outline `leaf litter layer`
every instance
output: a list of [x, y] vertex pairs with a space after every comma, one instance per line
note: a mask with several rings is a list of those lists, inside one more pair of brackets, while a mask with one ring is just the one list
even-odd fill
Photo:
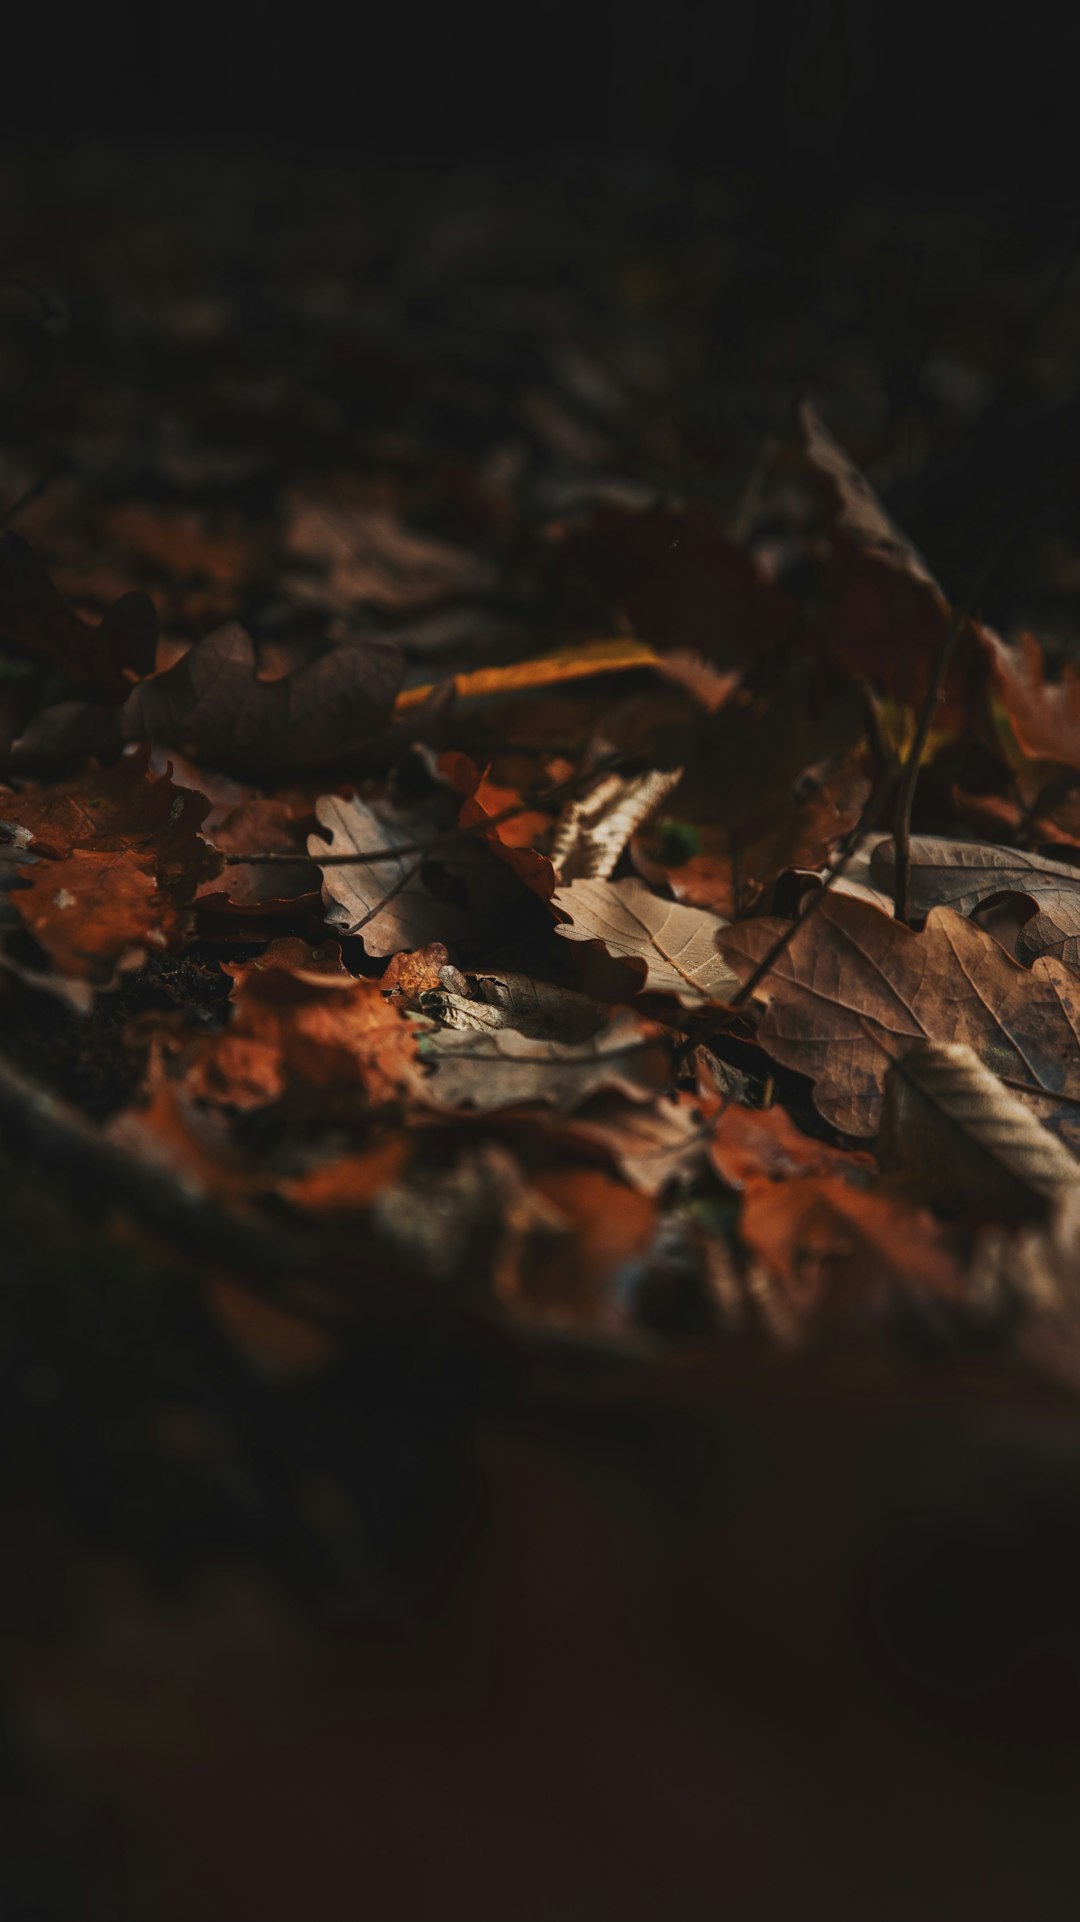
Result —
[[[1080, 1150], [1080, 846], [1074, 670], [1013, 617], [1025, 587], [984, 597], [906, 536], [852, 455], [872, 449], [850, 390], [764, 408], [765, 434], [703, 435], [692, 367], [705, 324], [692, 287], [666, 307], [640, 277], [606, 310], [558, 289], [545, 308], [497, 281], [507, 239], [419, 220], [384, 310], [366, 296], [364, 247], [340, 209], [341, 273], [317, 283], [272, 255], [263, 262], [279, 321], [237, 361], [238, 292], [202, 307], [194, 286], [150, 312], [120, 278], [93, 326], [147, 339], [129, 390], [111, 386], [101, 340], [66, 390], [80, 466], [27, 502], [53, 404], [25, 315], [11, 355], [28, 365], [17, 443], [2, 473], [15, 510], [0, 543], [0, 725], [3, 733], [0, 1106], [16, 1169], [57, 1168], [91, 1207], [103, 1319], [144, 1314], [161, 1273], [223, 1357], [237, 1404], [193, 1424], [226, 1541], [259, 1530], [232, 1433], [266, 1404], [310, 1469], [312, 1522], [282, 1500], [274, 1552], [345, 1568], [375, 1526], [353, 1476], [360, 1453], [340, 1437], [337, 1395], [366, 1350], [461, 1356], [499, 1382], [569, 1377], [602, 1413], [614, 1378], [647, 1396], [702, 1359], [728, 1385], [873, 1354], [888, 1375], [915, 1345], [992, 1371], [1021, 1355], [1045, 1393], [1080, 1388], [1074, 1154]], [[149, 1454], [168, 1486], [189, 1431], [164, 1418]], [[147, 1401], [182, 1396], [166, 1353], [149, 1359]], [[874, 478], [896, 480], [904, 434], [886, 420]], [[326, 1422], [326, 1448], [288, 1420], [285, 1403]]]

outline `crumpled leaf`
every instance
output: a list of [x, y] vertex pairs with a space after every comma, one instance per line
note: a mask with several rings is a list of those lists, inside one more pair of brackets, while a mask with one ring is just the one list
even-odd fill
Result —
[[[380, 957], [460, 938], [471, 928], [470, 904], [434, 886], [440, 875], [451, 875], [481, 900], [499, 866], [481, 838], [454, 831], [454, 813], [447, 794], [437, 793], [416, 806], [400, 810], [387, 801], [368, 803], [358, 797], [346, 801], [335, 795], [324, 795], [315, 804], [315, 816], [330, 838], [315, 833], [308, 838], [308, 852], [321, 869], [327, 924], [346, 935], [360, 934], [368, 953]], [[386, 851], [388, 859], [373, 862], [322, 866], [325, 855], [374, 854]]]
[[566, 803], [556, 824], [550, 859], [562, 885], [581, 879], [608, 879], [632, 835], [656, 812], [679, 784], [684, 770], [677, 768], [670, 771], [654, 770], [628, 778], [612, 773], [599, 777], [584, 793]]
[[128, 697], [122, 716], [125, 739], [159, 741], [217, 765], [258, 773], [325, 765], [372, 740], [386, 724], [404, 669], [403, 657], [390, 647], [362, 641], [345, 642], [287, 676], [272, 681], [258, 678], [253, 643], [244, 629], [232, 621], [192, 646], [172, 667], [141, 682]]
[[605, 1027], [586, 1042], [565, 1043], [535, 1039], [509, 1028], [483, 1033], [444, 1029], [420, 1037], [419, 1059], [433, 1071], [423, 1088], [428, 1104], [446, 1108], [471, 1108], [482, 1113], [534, 1102], [569, 1112], [599, 1090], [615, 1090], [633, 1100], [648, 1101], [665, 1085], [670, 1069], [670, 1056], [660, 1028], [620, 1008]]
[[420, 1010], [445, 1026], [476, 1033], [488, 1033], [508, 1027], [536, 1039], [578, 1043], [591, 1038], [607, 1020], [610, 1010], [580, 993], [517, 973], [467, 975], [453, 967], [441, 967], [438, 988], [421, 990], [417, 999]]
[[556, 931], [571, 941], [599, 940], [610, 955], [645, 964], [644, 989], [674, 994], [685, 1006], [728, 1000], [737, 983], [714, 944], [727, 923], [705, 911], [662, 900], [636, 878], [619, 881], [576, 881], [556, 891], [554, 905], [570, 917], [570, 925], [560, 924]]
[[0, 535], [0, 644], [12, 647], [77, 681], [118, 699], [130, 684], [124, 670], [146, 673], [153, 665], [159, 623], [151, 597], [138, 591], [126, 594], [111, 607], [96, 627], [82, 619], [57, 590], [47, 570], [27, 541], [9, 529]]
[[1080, 1187], [1080, 1164], [965, 1044], [918, 1044], [890, 1067], [887, 1077], [878, 1154], [884, 1165], [898, 1167], [924, 1198], [944, 1205], [968, 1207], [982, 1220], [1017, 1221], [1044, 1218], [1053, 1202], [1066, 1190]]
[[213, 879], [220, 870], [220, 858], [199, 832], [211, 808], [205, 796], [174, 782], [169, 771], [157, 777], [149, 771], [147, 750], [121, 757], [111, 768], [90, 771], [47, 787], [0, 791], [0, 836], [6, 833], [36, 854], [60, 858], [79, 848], [111, 853], [134, 849], [152, 854], [158, 881], [179, 899], [190, 900], [199, 884]]
[[[917, 1041], [964, 1042], [1065, 1139], [1080, 1139], [1080, 980], [1057, 960], [1043, 958], [1025, 970], [977, 925], [945, 908], [933, 910], [922, 933], [915, 933], [859, 899], [830, 893], [804, 918], [754, 995], [765, 1011], [758, 1030], [759, 1043], [778, 1061], [812, 1079], [818, 1111], [843, 1132], [866, 1137], [878, 1132], [885, 1074]], [[788, 925], [773, 918], [745, 922], [721, 936], [725, 960], [746, 980]]]

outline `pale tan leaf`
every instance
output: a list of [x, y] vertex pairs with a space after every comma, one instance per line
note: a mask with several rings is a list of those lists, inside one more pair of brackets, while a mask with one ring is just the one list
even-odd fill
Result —
[[570, 925], [560, 925], [556, 932], [575, 941], [599, 940], [611, 955], [645, 964], [644, 989], [674, 994], [685, 1006], [728, 1000], [738, 981], [717, 950], [716, 938], [728, 925], [717, 915], [662, 899], [635, 877], [620, 881], [578, 880], [556, 891], [553, 904], [570, 917]]
[[1080, 1166], [1055, 1136], [1042, 1127], [1025, 1103], [980, 1061], [969, 1045], [928, 1043], [915, 1046], [889, 1069], [886, 1083], [879, 1153], [884, 1164], [901, 1168], [919, 1193], [928, 1200], [973, 1208], [984, 1218], [1016, 1221], [1044, 1216], [1053, 1199], [1080, 1183]]
[[[459, 938], [469, 924], [466, 910], [426, 886], [423, 857], [414, 852], [394, 853], [395, 848], [415, 849], [416, 844], [435, 840], [446, 831], [449, 817], [443, 796], [437, 796], [428, 804], [402, 811], [385, 804], [371, 805], [357, 797], [347, 801], [331, 794], [316, 800], [315, 815], [331, 839], [313, 833], [308, 840], [308, 852], [317, 865], [327, 855], [388, 853], [387, 860], [322, 868], [327, 923], [342, 934], [360, 934], [368, 953], [378, 957]], [[484, 860], [486, 851], [459, 835], [466, 858]]]
[[418, 1045], [419, 1059], [433, 1071], [423, 1091], [432, 1106], [490, 1112], [521, 1104], [541, 1104], [569, 1111], [600, 1090], [616, 1090], [634, 1100], [648, 1101], [666, 1084], [671, 1058], [660, 1029], [623, 1009], [591, 1040], [576, 1045], [535, 1039], [508, 1028], [486, 1033], [442, 1029], [422, 1036]]
[[[909, 899], [913, 911], [921, 915], [940, 905], [965, 915], [994, 894], [1007, 891], [1025, 893], [1038, 900], [1044, 893], [1052, 896], [1075, 891], [1080, 902], [1080, 869], [1017, 849], [934, 836], [911, 837]], [[895, 879], [895, 850], [892, 840], [878, 840], [870, 854], [872, 880], [891, 897]]]
[[465, 975], [453, 967], [441, 968], [439, 988], [421, 991], [418, 1004], [422, 1011], [448, 1028], [481, 1033], [510, 1028], [533, 1038], [573, 1043], [590, 1039], [608, 1018], [609, 1010], [580, 993], [517, 973]]

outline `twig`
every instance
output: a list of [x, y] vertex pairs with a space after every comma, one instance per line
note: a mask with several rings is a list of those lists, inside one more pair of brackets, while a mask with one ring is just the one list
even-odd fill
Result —
[[[428, 855], [449, 837], [461, 834], [483, 838], [493, 829], [523, 814], [571, 797], [575, 791], [591, 782], [600, 774], [620, 764], [627, 757], [620, 751], [613, 751], [587, 770], [580, 771], [554, 787], [532, 795], [468, 826], [453, 824], [425, 840], [399, 844], [384, 850], [337, 854], [329, 853], [312, 856], [320, 867], [331, 866], [373, 865], [393, 861], [405, 855]], [[301, 850], [282, 853], [222, 854], [223, 866], [287, 864], [294, 865], [305, 857]]]
[[736, 1010], [746, 1004], [801, 928], [815, 911], [828, 892], [842, 876], [855, 855], [863, 835], [876, 827], [891, 785], [891, 772], [887, 772], [880, 779], [856, 823], [841, 842], [839, 859], [830, 867], [819, 890], [811, 896], [803, 912], [786, 926], [733, 997], [724, 1007], [728, 1010]]

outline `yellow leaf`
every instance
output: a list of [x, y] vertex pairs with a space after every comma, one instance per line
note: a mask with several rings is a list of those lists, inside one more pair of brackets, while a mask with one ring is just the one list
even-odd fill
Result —
[[[657, 656], [650, 646], [634, 639], [618, 637], [591, 641], [575, 647], [559, 649], [547, 655], [499, 667], [483, 668], [453, 675], [452, 684], [457, 699], [528, 691], [598, 674], [626, 671], [655, 665]], [[400, 694], [395, 704], [395, 716], [409, 711], [425, 702], [440, 683], [411, 688]]]

